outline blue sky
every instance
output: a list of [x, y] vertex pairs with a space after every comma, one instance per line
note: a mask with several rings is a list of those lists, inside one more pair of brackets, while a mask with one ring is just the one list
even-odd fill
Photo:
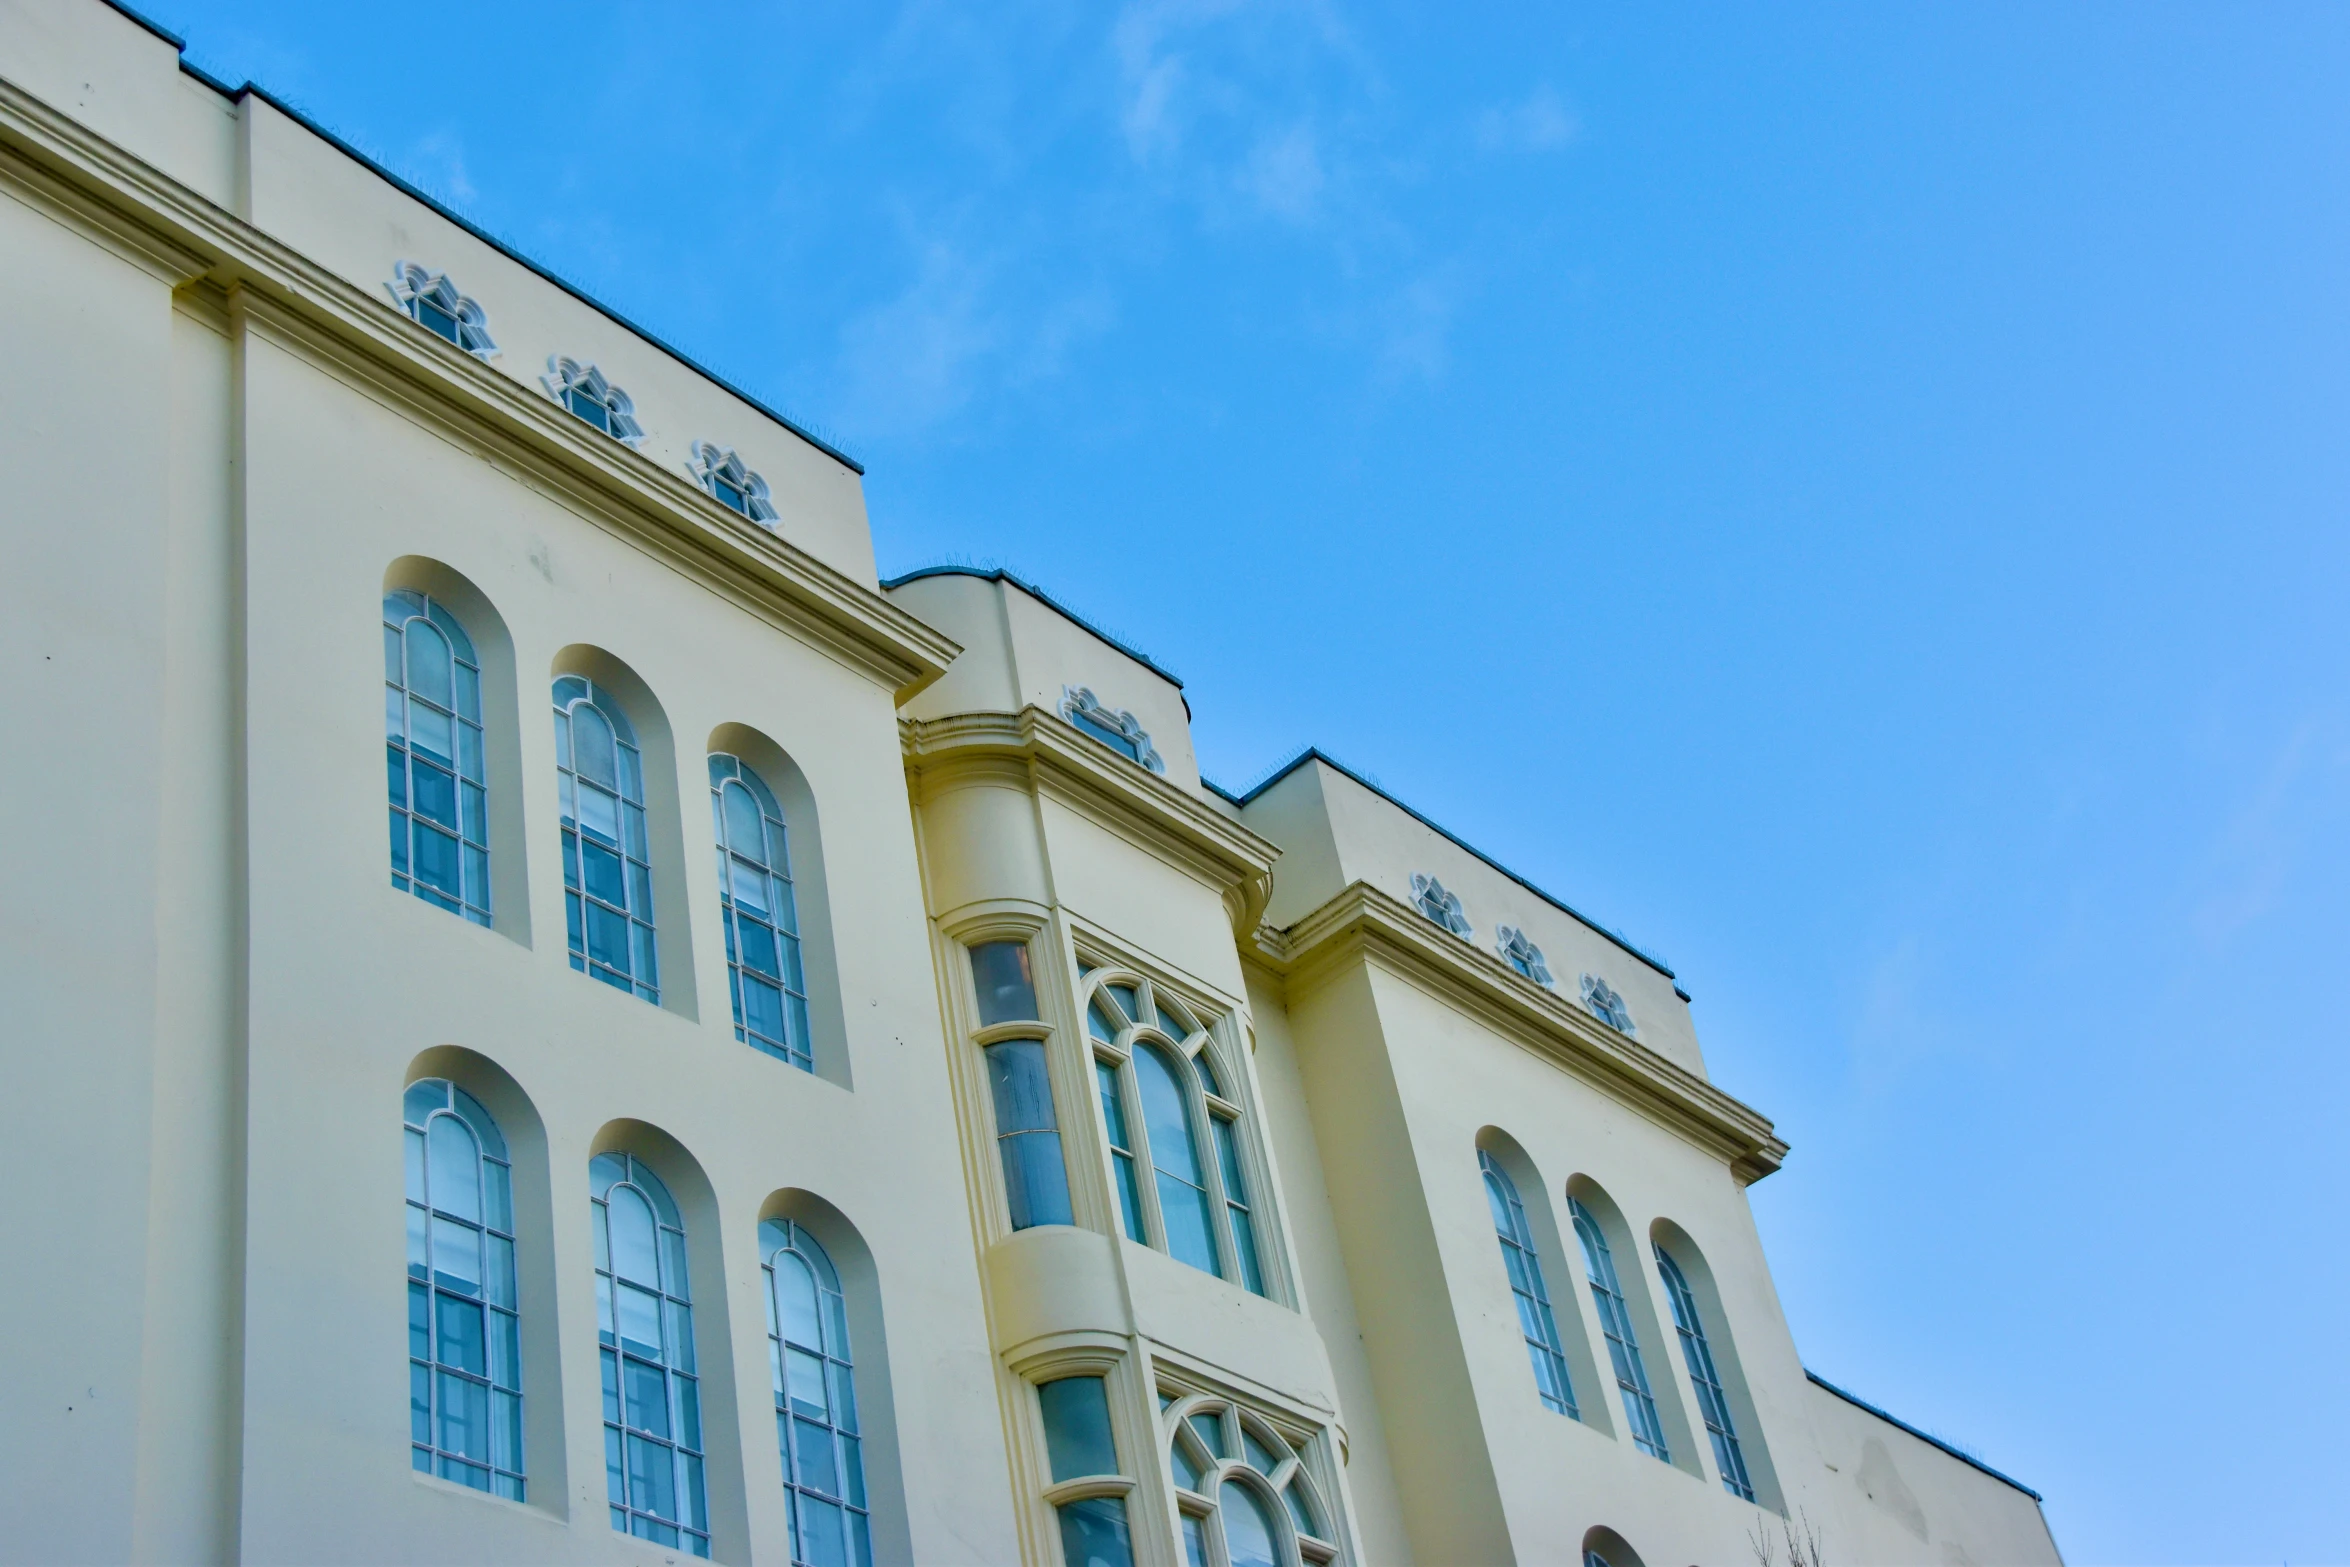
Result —
[[1777, 1119], [1793, 1157], [1752, 1195], [1798, 1344], [1814, 1369], [2034, 1483], [2073, 1563], [2341, 1561], [2350, 1556], [2342, 1128], [2350, 902], [2350, 158], [2350, 10], [2282, 5], [1646, 7], [1236, 3], [626, 7], [577, 1], [431, 13], [260, 0], [175, 0], [156, 9], [215, 74], [258, 80], [546, 263], [682, 343], [861, 456], [884, 571], [957, 558], [1011, 563], [1185, 675], [1206, 770], [1239, 786], [1310, 740], [1677, 965], [1719, 1082]]

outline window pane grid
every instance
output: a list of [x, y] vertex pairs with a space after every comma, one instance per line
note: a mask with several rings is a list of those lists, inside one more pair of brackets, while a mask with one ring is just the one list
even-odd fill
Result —
[[816, 1238], [791, 1221], [771, 1219], [760, 1224], [760, 1243], [767, 1288], [767, 1326], [782, 1475], [793, 1520], [793, 1562], [808, 1567], [871, 1567], [870, 1523], [844, 1296], [836, 1269]]
[[1693, 1292], [1680, 1269], [1660, 1245], [1655, 1251], [1659, 1270], [1665, 1284], [1685, 1360], [1700, 1406], [1724, 1489], [1749, 1501], [1756, 1500], [1725, 1393], [1714, 1363]]
[[614, 1530], [707, 1558], [710, 1550], [695, 1345], [681, 1221], [664, 1185], [633, 1156], [606, 1153], [590, 1161], [608, 1502]]
[[659, 983], [641, 755], [624, 712], [609, 693], [578, 677], [564, 677], [553, 686], [569, 958], [573, 969], [658, 1005]]
[[1119, 1075], [1114, 1063], [1097, 1060], [1095, 1065], [1099, 1098], [1113, 1163], [1114, 1182], [1117, 1187], [1124, 1233], [1130, 1240], [1147, 1245], [1136, 1170], [1136, 1161], [1127, 1127]]
[[1555, 1412], [1580, 1419], [1530, 1226], [1514, 1184], [1490, 1154], [1480, 1152], [1479, 1163], [1539, 1396], [1545, 1406]]
[[469, 638], [445, 606], [405, 589], [385, 595], [383, 614], [386, 751], [392, 885], [479, 925], [491, 924], [491, 911], [479, 667]]
[[521, 1502], [526, 1499], [510, 1170], [495, 1123], [473, 1098], [441, 1079], [413, 1084], [404, 1097], [412, 1463], [414, 1469]]
[[1606, 1239], [1593, 1215], [1576, 1199], [1569, 1197], [1570, 1210], [1586, 1262], [1588, 1281], [1599, 1315], [1626, 1416], [1636, 1445], [1653, 1456], [1669, 1461], [1669, 1452], [1648, 1382], [1628, 1304], [1620, 1285]]
[[738, 1040], [812, 1072], [813, 1068], [806, 987], [783, 813], [770, 789], [748, 765], [723, 753], [709, 756], [714, 835], [735, 1029]]

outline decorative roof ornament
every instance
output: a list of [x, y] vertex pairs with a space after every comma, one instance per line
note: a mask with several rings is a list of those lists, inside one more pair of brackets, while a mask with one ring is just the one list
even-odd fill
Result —
[[691, 470], [697, 482], [722, 504], [767, 527], [779, 531], [779, 516], [771, 501], [766, 481], [757, 473], [748, 469], [733, 449], [697, 439], [692, 446]]
[[553, 397], [577, 416], [633, 448], [642, 442], [644, 431], [633, 415], [633, 401], [592, 363], [583, 363], [561, 355], [551, 355], [542, 383]]
[[1434, 877], [1415, 872], [1411, 880], [1413, 902], [1431, 921], [1463, 939], [1473, 939], [1474, 931], [1458, 896], [1449, 891]]
[[1554, 981], [1540, 948], [1517, 928], [1505, 924], [1497, 927], [1497, 953], [1514, 971], [1546, 988], [1553, 987]]
[[1065, 686], [1060, 711], [1062, 716], [1081, 731], [1156, 774], [1165, 774], [1165, 764], [1137, 718], [1130, 711], [1108, 709], [1089, 688]]
[[392, 277], [385, 286], [401, 309], [422, 326], [485, 361], [500, 352], [487, 329], [486, 313], [476, 301], [462, 294], [444, 273], [436, 272], [412, 261], [396, 261]]
[[1581, 1004], [1596, 1017], [1627, 1037], [1636, 1035], [1635, 1024], [1622, 997], [1601, 978], [1587, 973], [1580, 976]]

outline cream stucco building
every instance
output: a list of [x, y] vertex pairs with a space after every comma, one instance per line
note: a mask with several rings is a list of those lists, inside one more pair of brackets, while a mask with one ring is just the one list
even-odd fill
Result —
[[0, 4], [0, 201], [8, 683], [9, 1206], [1, 1397], [9, 1561], [977, 1563], [1740, 1563], [1807, 1522], [1833, 1564], [2056, 1561], [2034, 1494], [1807, 1376], [1785, 1325], [1744, 1192], [1786, 1153], [1769, 1120], [1715, 1088], [1673, 974], [1345, 769], [1311, 752], [1243, 798], [1202, 781], [1178, 682], [1015, 578], [957, 570], [878, 580], [856, 464], [422, 197], [263, 94], [207, 80], [160, 33], [100, 0], [9, 0]]

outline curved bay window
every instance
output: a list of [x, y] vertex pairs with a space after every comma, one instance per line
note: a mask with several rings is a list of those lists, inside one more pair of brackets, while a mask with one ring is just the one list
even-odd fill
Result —
[[1029, 946], [1024, 940], [983, 942], [969, 948], [986, 1071], [1005, 1186], [1009, 1224], [1013, 1230], [1074, 1222]]
[[844, 1296], [837, 1271], [825, 1250], [806, 1229], [785, 1219], [768, 1219], [759, 1225], [759, 1247], [765, 1276], [772, 1384], [787, 1506], [792, 1519], [793, 1562], [811, 1567], [872, 1567], [869, 1512]]
[[570, 966], [607, 984], [658, 1004], [659, 987], [642, 761], [634, 730], [616, 695], [578, 676], [566, 676], [552, 683], [559, 783]]
[[386, 692], [385, 715], [392, 885], [484, 927], [492, 923], [479, 660], [461, 622], [443, 605], [415, 591], [397, 590], [384, 595], [382, 616]]
[[806, 987], [783, 811], [770, 788], [748, 764], [722, 752], [708, 757], [714, 832], [736, 1036], [739, 1040], [810, 1072], [813, 1068]]
[[1092, 1045], [1097, 1095], [1126, 1237], [1263, 1295], [1270, 1295], [1262, 1264], [1257, 1211], [1245, 1165], [1240, 1103], [1225, 1094], [1205, 1028], [1178, 1002], [1141, 977], [1108, 968], [1087, 972], [1086, 1018]]
[[1162, 1410], [1185, 1562], [1190, 1567], [1312, 1567], [1334, 1561], [1339, 1554], [1333, 1515], [1303, 1463], [1299, 1445], [1254, 1413], [1212, 1396], [1174, 1397]]
[[407, 1214], [408, 1331], [411, 1368], [412, 1468], [518, 1501], [525, 1500], [513, 1204], [507, 1146], [493, 1118], [471, 1095], [443, 1079], [425, 1079], [408, 1087], [403, 1102]]
[[710, 1553], [695, 1342], [682, 1219], [664, 1183], [640, 1161], [626, 1154], [606, 1153], [591, 1159], [590, 1174], [608, 1499], [613, 1529], [706, 1558]]

